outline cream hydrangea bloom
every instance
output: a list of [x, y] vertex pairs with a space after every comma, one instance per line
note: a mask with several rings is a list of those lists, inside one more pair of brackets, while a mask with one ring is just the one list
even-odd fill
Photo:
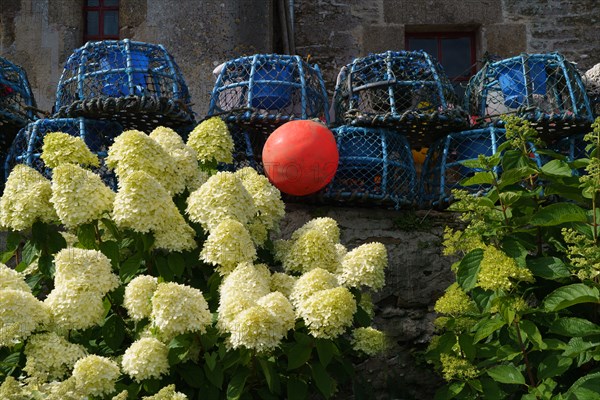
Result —
[[339, 283], [347, 287], [354, 287], [359, 288], [363, 285], [379, 291], [383, 286], [385, 281], [385, 269], [388, 263], [387, 250], [383, 244], [375, 242], [364, 244], [347, 253], [342, 260], [340, 272], [338, 276]]
[[195, 332], [206, 333], [206, 327], [210, 325], [212, 321], [212, 315], [208, 309], [208, 305], [201, 291], [192, 287], [172, 282], [166, 283], [159, 283], [151, 301], [152, 303], [151, 319], [154, 326], [158, 327], [162, 336], [169, 340], [180, 334], [191, 332]]
[[0, 347], [6, 346], [10, 347], [22, 340], [26, 339], [40, 326], [49, 323], [50, 317], [50, 312], [46, 306], [29, 292], [20, 290], [10, 289], [0, 290]]
[[273, 242], [273, 247], [274, 259], [279, 262], [283, 263], [292, 246], [294, 242], [292, 240], [278, 239]]
[[226, 219], [221, 222], [212, 230], [204, 244], [200, 257], [203, 261], [217, 266], [217, 270], [221, 275], [225, 275], [231, 272], [239, 263], [246, 262], [252, 262], [256, 257], [256, 250], [249, 233], [245, 227], [238, 221], [231, 219]]
[[267, 266], [263, 264], [254, 265], [249, 262], [244, 262], [237, 265], [235, 269], [228, 275], [224, 278], [219, 289], [221, 294], [221, 298], [229, 296], [238, 297], [244, 297], [249, 298], [255, 301], [270, 292], [270, 283], [271, 275]]
[[112, 272], [112, 266], [110, 261], [102, 252], [95, 250], [88, 250], [71, 247], [60, 250], [55, 256], [55, 264], [56, 268], [55, 277], [55, 287], [58, 288], [68, 287], [72, 289], [90, 291], [94, 292], [102, 296], [119, 286], [119, 277]]
[[31, 288], [27, 284], [24, 279], [24, 274], [19, 273], [13, 269], [8, 267], [4, 264], [0, 263], [0, 290], [7, 289], [11, 289], [18, 290], [31, 293]]
[[288, 251], [283, 260], [283, 267], [288, 272], [306, 272], [316, 268], [321, 268], [335, 273], [339, 267], [339, 260], [334, 242], [331, 241], [327, 235], [320, 230], [316, 229], [312, 229], [306, 231], [295, 240]]
[[124, 390], [117, 395], [113, 396], [111, 400], [128, 400], [128, 394], [129, 394], [127, 390]]
[[85, 329], [102, 323], [104, 316], [103, 295], [94, 290], [86, 290], [75, 287], [71, 287], [69, 283], [60, 287], [55, 287], [47, 297], [44, 302], [51, 310], [54, 322], [58, 328], [67, 330], [76, 329]]
[[262, 297], [257, 301], [257, 305], [261, 306], [274, 316], [279, 323], [277, 333], [281, 335], [282, 339], [290, 329], [294, 328], [296, 316], [294, 308], [288, 299], [280, 292], [275, 291]]
[[275, 292], [276, 291], [280, 292], [289, 298], [292, 292], [297, 279], [296, 277], [284, 273], [278, 272], [274, 272], [271, 277], [270, 286], [271, 291]]
[[48, 223], [52, 223], [58, 221], [58, 217], [50, 201], [52, 193], [50, 181], [35, 170], [23, 164], [18, 164], [12, 170], [5, 184], [4, 192], [0, 201], [0, 227], [9, 228], [16, 231], [24, 230], [29, 228], [37, 221]]
[[45, 135], [43, 142], [41, 158], [47, 167], [54, 168], [62, 164], [76, 164], [95, 167], [99, 166], [99, 160], [97, 155], [93, 154], [82, 139], [63, 132], [52, 132]]
[[356, 302], [349, 290], [344, 287], [337, 287], [337, 288], [322, 290], [315, 293], [301, 303], [297, 310], [300, 317], [304, 319], [305, 323], [308, 328], [311, 335], [318, 338], [332, 339], [342, 334], [352, 323], [354, 315], [357, 309]]
[[340, 239], [340, 230], [336, 220], [332, 218], [328, 217], [319, 217], [311, 220], [306, 223], [292, 234], [292, 240], [296, 240], [304, 234], [309, 231], [313, 230], [317, 230], [324, 234], [328, 239], [334, 243], [339, 243]]
[[185, 394], [175, 391], [175, 385], [170, 385], [161, 389], [159, 392], [152, 396], [146, 396], [142, 397], [142, 400], [186, 400], [189, 398]]
[[32, 395], [23, 387], [20, 384], [15, 378], [11, 376], [7, 376], [4, 380], [0, 387], [0, 398], [7, 400], [32, 400]]
[[194, 128], [190, 134], [188, 140], [187, 145], [195, 150], [197, 153], [198, 160], [204, 163], [215, 161], [218, 162], [230, 163], [233, 161], [232, 154], [234, 143], [226, 124], [220, 117], [214, 117], [204, 121]]
[[254, 169], [250, 167], [245, 167], [235, 172], [235, 175], [239, 177], [247, 191], [251, 194], [257, 211], [257, 218], [263, 224], [267, 230], [271, 230], [277, 227], [278, 224], [285, 214], [285, 205], [281, 198], [281, 193], [277, 188], [273, 186], [265, 176], [261, 175]]
[[27, 359], [25, 367], [22, 369], [31, 377], [38, 378], [43, 381], [61, 380], [71, 371], [77, 360], [86, 356], [86, 351], [83, 346], [69, 342], [63, 337], [58, 335], [54, 332], [32, 335], [26, 344], [24, 352]]
[[102, 182], [100, 176], [77, 165], [71, 164], [62, 164], [54, 168], [51, 187], [53, 192], [50, 201], [53, 205], [60, 220], [67, 228], [71, 228], [100, 219], [106, 213], [111, 212], [115, 193]]
[[354, 350], [367, 355], [368, 356], [374, 356], [383, 353], [388, 346], [388, 341], [385, 333], [374, 328], [370, 327], [359, 327], [354, 330], [352, 334], [352, 340], [351, 342]]
[[476, 307], [474, 303], [462, 289], [458, 283], [454, 283], [446, 289], [445, 294], [436, 301], [434, 309], [437, 313], [455, 316], [462, 315], [470, 311], [476, 311]]
[[122, 367], [123, 371], [138, 382], [151, 378], [157, 378], [169, 372], [168, 351], [167, 346], [154, 337], [146, 337], [135, 341], [125, 352], [122, 359]]
[[154, 232], [154, 247], [160, 249], [177, 252], [192, 250], [197, 247], [197, 243], [195, 239], [196, 232], [187, 223], [181, 214], [177, 213], [177, 215], [173, 215], [173, 218], [163, 220], [159, 226]]
[[477, 286], [487, 290], [510, 290], [514, 285], [514, 281], [534, 282], [533, 274], [526, 268], [519, 267], [514, 259], [508, 256], [500, 250], [492, 246], [487, 246], [484, 251], [477, 280]]
[[172, 157], [175, 162], [175, 166], [177, 170], [177, 177], [181, 179], [186, 187], [190, 190], [194, 190], [198, 188], [196, 181], [200, 175], [198, 173], [200, 170], [198, 166], [197, 153], [194, 149], [186, 145], [180, 135], [170, 128], [160, 126], [153, 130], [149, 136], [153, 139]]
[[304, 274], [296, 280], [290, 295], [290, 299], [296, 308], [300, 307], [302, 303], [315, 293], [322, 290], [331, 289], [339, 286], [336, 277], [328, 271], [321, 268], [316, 268]]
[[281, 324], [275, 315], [269, 312], [263, 306], [255, 305], [240, 312], [231, 324], [229, 342], [232, 348], [236, 349], [242, 347], [260, 352], [267, 352], [272, 350], [280, 344], [282, 337], [281, 330], [282, 332]]
[[152, 311], [152, 304], [151, 299], [158, 285], [158, 282], [156, 277], [145, 275], [140, 275], [131, 280], [127, 285], [125, 289], [123, 305], [127, 310], [129, 315], [133, 320], [138, 321], [144, 318], [149, 318]]
[[90, 355], [77, 361], [73, 369], [73, 377], [75, 380], [77, 390], [89, 396], [99, 396], [111, 393], [115, 391], [115, 383], [121, 373], [118, 365], [113, 361], [107, 358], [96, 355]]
[[252, 197], [245, 188], [241, 181], [235, 174], [228, 172], [220, 172], [210, 177], [198, 190], [191, 193], [187, 200], [188, 205], [186, 211], [192, 221], [202, 224], [205, 230], [211, 230], [222, 221], [227, 218], [234, 219], [245, 225], [256, 215], [256, 209]]
[[178, 175], [177, 167], [175, 161], [163, 147], [162, 147], [154, 140], [142, 132], [134, 130], [130, 130], [124, 132], [116, 138], [113, 144], [108, 151], [108, 155], [105, 160], [107, 166], [114, 170], [120, 182], [133, 173], [139, 171], [144, 171], [155, 179], [172, 195], [182, 192], [185, 188], [185, 183], [184, 178]]

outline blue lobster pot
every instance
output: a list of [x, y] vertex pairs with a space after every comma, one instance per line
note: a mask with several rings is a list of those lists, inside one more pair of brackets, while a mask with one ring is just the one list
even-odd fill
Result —
[[107, 154], [108, 149], [112, 144], [115, 138], [122, 133], [123, 129], [121, 125], [113, 121], [91, 120], [80, 117], [78, 118], [46, 119], [41, 119], [29, 124], [19, 131], [9, 150], [5, 163], [5, 177], [6, 179], [16, 164], [25, 164], [35, 169], [47, 177], [51, 178], [51, 170], [46, 167], [41, 157], [43, 142], [46, 134], [52, 132], [62, 132], [81, 138], [93, 153], [97, 154], [101, 160], [100, 167], [95, 170], [111, 188], [116, 189], [116, 178], [113, 173], [106, 168], [103, 161]]
[[252, 87], [252, 98], [251, 103], [252, 107], [270, 110], [274, 110], [286, 108], [290, 105], [292, 92], [291, 87], [288, 83], [291, 78], [290, 70], [286, 65], [272, 64], [268, 64], [261, 68], [256, 70]]
[[414, 203], [416, 192], [416, 175], [413, 157], [407, 139], [396, 131], [380, 127], [364, 127], [342, 126], [333, 129], [339, 153], [339, 164], [338, 169], [332, 181], [321, 194], [324, 199], [332, 202], [347, 203], [357, 202], [365, 204], [390, 205], [397, 208], [403, 205], [408, 205]]
[[[134, 50], [124, 53], [116, 48], [114, 49], [109, 49], [107, 53], [100, 61], [102, 67], [105, 72], [102, 75], [104, 83], [102, 90], [103, 95], [111, 97], [121, 97], [129, 95], [131, 93], [138, 96], [142, 96], [147, 91], [147, 78], [146, 74], [149, 69], [149, 60], [147, 55], [140, 51]], [[127, 72], [128, 65], [131, 72], [131, 83], [133, 87], [131, 88]]]
[[[531, 93], [538, 95], [546, 95], [546, 76], [544, 62], [528, 60], [527, 64], [517, 63], [503, 65], [499, 68], [498, 75], [498, 80], [504, 94], [504, 103], [507, 107], [514, 108], [518, 108], [526, 104], [528, 90], [527, 89], [526, 78], [531, 86]], [[528, 71], [525, 71], [525, 65], [528, 65]]]

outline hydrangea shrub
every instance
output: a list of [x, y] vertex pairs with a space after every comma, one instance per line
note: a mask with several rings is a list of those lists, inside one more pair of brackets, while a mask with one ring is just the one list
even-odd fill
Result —
[[0, 205], [0, 228], [9, 231], [6, 250], [0, 258], [0, 397], [8, 399], [144, 399], [167, 400], [200, 399], [304, 399], [316, 393], [328, 399], [352, 378], [352, 357], [380, 354], [387, 346], [384, 334], [371, 326], [372, 306], [367, 292], [383, 287], [387, 257], [384, 245], [370, 242], [350, 251], [340, 243], [340, 229], [331, 218], [315, 218], [296, 231], [289, 239], [272, 242], [269, 234], [277, 229], [286, 209], [279, 192], [265, 177], [248, 168], [233, 173], [215, 171], [216, 163], [231, 160], [232, 142], [225, 125], [219, 118], [204, 121], [192, 133], [187, 144], [172, 130], [160, 127], [148, 135], [137, 131], [124, 132], [108, 151], [106, 163], [118, 176], [118, 189], [115, 194], [89, 169], [98, 163], [80, 139], [56, 132], [46, 136], [42, 158], [53, 168], [52, 181], [26, 166], [18, 165], [10, 175]]

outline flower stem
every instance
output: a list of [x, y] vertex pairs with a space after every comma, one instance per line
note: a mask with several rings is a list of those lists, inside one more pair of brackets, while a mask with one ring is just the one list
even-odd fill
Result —
[[521, 333], [519, 325], [518, 319], [515, 319], [514, 323], [516, 328], [517, 336], [520, 348], [524, 357], [524, 360], [526, 368], [528, 378], [530, 386], [535, 387], [537, 386], [535, 381], [531, 367], [526, 349], [523, 342]]

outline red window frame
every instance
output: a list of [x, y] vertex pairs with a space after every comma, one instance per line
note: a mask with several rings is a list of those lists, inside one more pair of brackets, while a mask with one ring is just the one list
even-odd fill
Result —
[[418, 49], [411, 49], [409, 46], [409, 40], [413, 38], [424, 39], [432, 39], [436, 40], [437, 48], [437, 54], [432, 54], [443, 66], [444, 62], [444, 56], [442, 50], [442, 39], [463, 38], [468, 38], [470, 41], [470, 69], [468, 77], [463, 75], [457, 76], [447, 76], [451, 82], [462, 83], [468, 82], [471, 76], [475, 75], [477, 71], [476, 64], [476, 37], [475, 32], [470, 32], [461, 31], [457, 32], [409, 32], [405, 33], [405, 49], [410, 50], [420, 50]]
[[[87, 0], [84, 0], [84, 5], [83, 9], [84, 17], [84, 42], [92, 40], [118, 40], [120, 35], [104, 35], [104, 11], [119, 11], [119, 3], [117, 0], [117, 4], [113, 6], [109, 6], [104, 4], [104, 0], [98, 0], [98, 6], [89, 6]], [[98, 12], [98, 35], [88, 35], [87, 16], [88, 12], [93, 11]]]

